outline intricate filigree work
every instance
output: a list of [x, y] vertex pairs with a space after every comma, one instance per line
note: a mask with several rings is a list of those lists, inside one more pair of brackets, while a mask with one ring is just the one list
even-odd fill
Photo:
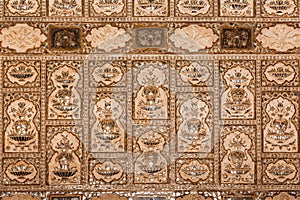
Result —
[[194, 1], [186, 0], [177, 0], [176, 10], [178, 10], [178, 15], [181, 16], [201, 16], [206, 15], [209, 13], [211, 6], [211, 2], [207, 0], [192, 0]]
[[46, 41], [47, 37], [43, 34], [42, 35], [41, 29], [32, 27], [26, 24], [16, 24], [16, 25], [8, 27], [9, 28], [2, 28], [0, 36], [1, 46], [5, 48], [13, 49], [14, 50], [18, 53], [25, 53], [30, 49], [32, 49], [40, 47], [44, 41]]
[[168, 129], [165, 127], [147, 127], [136, 127], [136, 130], [139, 134], [136, 140], [136, 148], [138, 148], [140, 153], [134, 162], [134, 183], [155, 183], [159, 184], [168, 182], [168, 163], [165, 157], [163, 152], [164, 152], [167, 141], [166, 134], [168, 134]]
[[152, 28], [139, 28], [135, 29], [135, 47], [138, 48], [165, 48], [166, 44], [165, 33], [166, 32], [164, 28], [154, 27]]
[[213, 165], [212, 160], [206, 159], [178, 159], [176, 162], [176, 183], [181, 184], [188, 184], [192, 183], [193, 184], [197, 184], [212, 183], [213, 179], [213, 172], [212, 174], [213, 169]]
[[41, 7], [41, 3], [40, 0], [4, 0], [5, 4], [5, 12], [5, 16], [39, 16], [40, 14], [39, 12]]
[[263, 180], [264, 184], [272, 184], [276, 183], [283, 184], [283, 183], [290, 184], [295, 184], [299, 183], [299, 181], [297, 177], [299, 177], [298, 173], [299, 164], [300, 164], [298, 159], [265, 159], [263, 165], [265, 178]]
[[86, 36], [86, 40], [91, 43], [91, 47], [96, 48], [102, 51], [109, 52], [110, 52], [117, 49], [123, 48], [126, 46], [127, 42], [131, 40], [131, 36], [127, 33], [125, 29], [112, 26], [108, 24], [103, 27], [97, 28], [93, 28], [90, 33], [90, 34]]
[[[277, 85], [282, 85], [284, 84], [285, 86], [290, 85], [291, 82], [295, 82], [297, 84], [299, 80], [295, 79], [296, 75], [298, 76], [297, 68], [299, 64], [297, 60], [293, 60], [289, 61], [278, 61], [272, 65], [272, 64], [266, 65], [267, 61], [263, 62], [262, 65], [264, 69], [263, 74], [263, 79], [265, 79], [265, 82], [263, 82], [264, 86], [268, 85], [272, 86]], [[284, 64], [287, 63], [289, 64]]]
[[148, 17], [151, 16], [168, 16], [169, 14], [169, 0], [133, 0], [133, 12], [134, 16]]
[[123, 13], [121, 12], [126, 12], [125, 9], [125, 5], [126, 1], [120, 0], [108, 0], [110, 1], [104, 0], [92, 0], [90, 5], [93, 11], [94, 11], [93, 14], [101, 16], [118, 16]]
[[134, 103], [133, 107], [134, 113], [133, 115], [134, 119], [169, 119], [169, 91], [168, 67], [169, 63], [164, 61], [135, 61], [133, 64], [134, 68], [133, 72], [135, 77], [136, 82], [134, 82]]
[[96, 183], [105, 184], [125, 184], [126, 182], [126, 176], [125, 167], [120, 164], [126, 165], [126, 163], [121, 159], [115, 160], [101, 159], [103, 160], [95, 159], [90, 161], [90, 167], [91, 173], [90, 177], [94, 181], [90, 183], [98, 184]]
[[211, 48], [216, 41], [217, 41], [218, 37], [213, 31], [211, 28], [208, 28], [193, 24], [182, 28], [176, 28], [174, 32], [169, 38], [176, 48], [180, 48], [189, 52], [196, 52], [204, 49]]
[[100, 94], [95, 94], [91, 102], [93, 106], [91, 112], [93, 113], [95, 120], [94, 124], [92, 117], [91, 138], [91, 152], [121, 152], [125, 150], [125, 139], [126, 117], [126, 95], [123, 93], [115, 93], [111, 94], [99, 93]]
[[81, 32], [80, 28], [62, 28], [50, 27], [50, 38], [49, 36], [50, 42], [50, 48], [54, 49], [73, 50], [79, 49], [81, 46]]
[[237, 49], [235, 50], [241, 49], [239, 50], [246, 49], [251, 49], [253, 45], [253, 41], [252, 29], [249, 27], [225, 27], [221, 29], [221, 39], [220, 37], [221, 47], [222, 49], [233, 50]]
[[255, 131], [254, 127], [250, 126], [246, 127], [247, 126], [241, 127], [229, 127], [225, 126], [222, 131], [221, 156], [221, 183], [244, 184], [253, 184], [255, 181], [255, 154], [253, 153], [255, 149], [254, 141], [253, 140], [255, 136]]
[[15, 99], [11, 98], [8, 93], [5, 98], [11, 99], [8, 104], [6, 112], [7, 114], [7, 120], [5, 126], [4, 136], [5, 134], [4, 143], [5, 144], [4, 149], [7, 152], [38, 152], [38, 143], [39, 121], [40, 117], [39, 116], [39, 108], [37, 102], [39, 102], [39, 98], [34, 99], [37, 101], [36, 103], [31, 99], [25, 98], [19, 94], [16, 94]]
[[48, 15], [51, 16], [56, 16], [60, 17], [69, 16], [82, 16], [83, 12], [83, 5], [82, 0], [49, 0], [47, 1], [48, 5]]
[[[48, 85], [48, 91], [49, 95], [48, 100], [48, 119], [79, 119], [81, 111], [81, 98], [79, 93], [80, 85], [79, 81], [81, 77], [80, 78], [79, 70], [76, 65], [78, 63], [74, 62], [56, 63], [52, 61], [47, 64], [56, 66], [52, 69], [48, 69], [49, 79], [52, 83]], [[74, 64], [74, 66], [71, 65]]]
[[279, 51], [287, 51], [296, 48], [300, 47], [300, 28], [297, 28], [289, 26], [285, 24], [275, 24], [277, 25], [271, 27], [265, 28], [262, 29], [260, 34], [256, 37], [256, 40], [265, 48], [274, 50]]
[[221, 0], [219, 1], [220, 3], [219, 12], [220, 16], [224, 16], [236, 17], [240, 16], [241, 17], [253, 17], [254, 15], [254, 0]]
[[255, 110], [254, 105], [255, 101], [255, 87], [254, 82], [255, 75], [254, 71], [255, 67], [255, 61], [220, 61], [221, 70], [222, 76], [223, 81], [226, 87], [224, 92], [221, 95], [221, 118], [228, 119], [247, 119], [255, 117]]
[[298, 152], [298, 132], [296, 126], [297, 123], [294, 121], [294, 117], [298, 115], [298, 100], [293, 102], [289, 95], [293, 98], [297, 97], [295, 96], [285, 94], [279, 97], [275, 92], [274, 97], [267, 97], [267, 94], [264, 95], [264, 99], [269, 98], [266, 102], [263, 101], [264, 108], [263, 133], [263, 143], [264, 148], [263, 148], [265, 152]]
[[211, 149], [211, 137], [212, 127], [211, 125], [212, 115], [210, 99], [210, 95], [207, 93], [187, 94], [189, 93], [177, 93], [177, 100], [178, 98], [177, 107], [178, 105], [177, 114], [177, 130], [178, 152], [209, 152]]
[[49, 141], [48, 160], [48, 182], [50, 185], [65, 184], [77, 184], [81, 183], [81, 166], [79, 149], [81, 148], [80, 140], [76, 134], [67, 130], [60, 132], [54, 132]]
[[25, 184], [35, 184], [39, 183], [38, 171], [39, 169], [38, 164], [39, 166], [39, 161], [36, 159], [30, 158], [26, 158], [26, 160], [20, 160], [6, 158], [5, 160], [4, 158], [4, 172], [6, 173], [3, 173], [4, 177], [3, 182], [4, 180], [4, 184], [15, 184], [19, 185], [20, 184], [24, 185]]
[[268, 17], [282, 17], [289, 16], [287, 17], [294, 16], [297, 14], [297, 8], [298, 2], [293, 0], [263, 0], [262, 3], [262, 15]]
[[40, 65], [41, 65], [40, 61], [23, 61], [19, 62], [13, 61], [4, 61], [3, 64], [4, 80], [4, 84], [3, 82], [4, 87], [39, 87], [40, 85]]
[[295, 197], [285, 192], [282, 192], [277, 195], [272, 196], [274, 197], [267, 197], [266, 200], [300, 200], [300, 197]]
[[201, 86], [203, 87], [212, 86], [212, 82], [213, 72], [212, 74], [213, 68], [213, 62], [211, 61], [192, 61], [178, 60], [180, 61], [176, 61], [177, 72], [178, 72], [177, 76], [178, 78], [176, 80], [177, 86], [192, 86], [190, 85], [197, 86]]

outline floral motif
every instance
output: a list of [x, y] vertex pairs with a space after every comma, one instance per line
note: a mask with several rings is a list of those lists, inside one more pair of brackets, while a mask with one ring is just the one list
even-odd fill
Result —
[[37, 174], [37, 171], [35, 166], [25, 161], [22, 160], [18, 161], [18, 162], [10, 164], [7, 168], [5, 172], [9, 179], [14, 180], [15, 180], [18, 182], [23, 183], [27, 181], [27, 180], [31, 180], [34, 179]]
[[274, 65], [271, 65], [267, 66], [266, 70], [264, 71], [264, 75], [265, 75], [267, 80], [271, 82], [273, 81], [278, 84], [283, 84], [287, 82], [291, 82], [294, 78], [296, 74], [294, 69], [292, 66], [288, 65], [286, 65], [282, 62], [278, 62]]
[[293, 163], [286, 162], [285, 160], [278, 160], [277, 162], [268, 164], [268, 165], [265, 171], [267, 175], [270, 179], [274, 179], [279, 182], [282, 183], [289, 179], [290, 180], [295, 178], [297, 172], [296, 167]]
[[211, 6], [208, 0], [179, 0], [177, 3], [177, 7], [179, 12], [183, 14], [186, 14], [192, 16], [203, 15], [207, 14]]
[[82, 1], [80, 0], [48, 0], [49, 6], [49, 8], [48, 12], [49, 16], [81, 16], [82, 14]]
[[266, 48], [272, 49], [278, 51], [287, 51], [295, 48], [299, 48], [300, 46], [300, 29], [289, 26], [285, 24], [276, 24], [275, 26], [262, 29], [260, 34], [258, 35], [256, 39], [260, 42], [263, 47]]
[[97, 180], [102, 180], [107, 183], [109, 183], [115, 180], [116, 180], [120, 179], [123, 175], [124, 171], [122, 168], [122, 166], [116, 163], [114, 163], [110, 161], [104, 161], [106, 162], [96, 164], [93, 169], [92, 172], [92, 173]]
[[124, 4], [123, 0], [93, 0], [91, 5], [94, 10], [97, 14], [103, 14], [107, 16], [110, 16], [114, 14], [118, 14], [122, 12], [124, 8], [125, 4]]
[[214, 33], [212, 29], [210, 28], [203, 27], [196, 25], [189, 25], [189, 26], [181, 28], [182, 29], [176, 29], [174, 33], [170, 36], [170, 40], [174, 43], [175, 47], [180, 48], [181, 48], [190, 52], [196, 52], [202, 49], [204, 49], [212, 47], [214, 42], [216, 42], [218, 38]]
[[23, 16], [35, 14], [38, 10], [40, 6], [40, 4], [38, 0], [8, 0], [7, 4], [6, 6], [9, 12], [15, 15], [19, 15]]
[[126, 46], [126, 42], [128, 42], [131, 38], [129, 34], [127, 33], [125, 29], [114, 27], [110, 25], [106, 25], [103, 27], [97, 28], [93, 28], [90, 33], [86, 38], [87, 41], [90, 42], [92, 47], [108, 52], [114, 49], [124, 48]]
[[37, 28], [34, 28], [26, 24], [15, 24], [17, 25], [6, 28], [1, 29], [0, 39], [2, 48], [3, 47], [7, 47], [11, 49], [13, 49], [18, 53], [25, 53], [29, 49], [37, 48], [41, 46], [42, 42], [43, 42], [48, 38], [43, 34], [41, 34], [41, 30]]
[[267, 14], [272, 15], [279, 16], [290, 15], [294, 13], [296, 9], [296, 6], [294, 0], [266, 0], [263, 5], [263, 7]]
[[281, 192], [281, 193], [273, 197], [267, 197], [266, 200], [300, 200], [300, 197], [297, 197], [297, 198], [293, 196], [288, 194], [289, 193], [283, 192]]
[[220, 16], [235, 16], [246, 17], [253, 16], [254, 14], [254, 4], [253, 0], [220, 0]]
[[12, 65], [8, 68], [7, 73], [7, 77], [9, 81], [13, 83], [17, 83], [18, 85], [23, 86], [27, 84], [28, 83], [33, 83], [36, 79], [38, 75], [38, 73], [34, 66], [28, 65], [22, 62], [16, 65]]

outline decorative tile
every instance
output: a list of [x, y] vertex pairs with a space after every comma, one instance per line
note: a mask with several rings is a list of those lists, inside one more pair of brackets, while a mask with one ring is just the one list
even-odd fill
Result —
[[297, 169], [299, 168], [299, 163], [300, 165], [299, 159], [264, 159], [263, 162], [263, 174], [264, 172], [263, 179], [263, 183], [266, 184], [298, 184], [299, 182], [299, 173]]
[[219, 0], [219, 15], [222, 17], [254, 17], [255, 13], [254, 7], [255, 3], [255, 0], [243, 0], [239, 1], [229, 0]]
[[69, 0], [65, 1], [55, 0], [46, 0], [47, 4], [47, 12], [48, 16], [53, 17], [68, 17], [83, 16], [83, 1], [81, 0]]
[[265, 17], [278, 17], [282, 18], [289, 17], [296, 17], [298, 13], [298, 2], [293, 0], [282, 1], [268, 0], [261, 0], [261, 8], [262, 16]]
[[263, 106], [262, 117], [263, 115], [262, 121], [263, 147], [263, 152], [298, 152], [299, 147], [298, 141], [299, 119], [299, 93], [287, 92], [267, 92], [263, 93], [262, 100], [262, 108]]
[[92, 105], [90, 109], [90, 147], [90, 152], [124, 152], [126, 149], [126, 131], [127, 109], [126, 104], [127, 98], [126, 94], [122, 93], [90, 93], [90, 105]]
[[220, 83], [223, 90], [221, 94], [221, 100], [220, 98], [221, 108], [221, 119], [248, 119], [255, 118], [255, 71], [256, 65], [255, 61], [251, 60], [223, 60], [219, 62], [220, 68], [220, 74], [222, 81]]
[[40, 93], [5, 93], [3, 97], [3, 104], [5, 111], [3, 117], [3, 121], [4, 135], [3, 139], [5, 152], [38, 152], [39, 148], [39, 138], [41, 118], [40, 117]]
[[169, 63], [168, 61], [133, 61], [133, 69], [132, 71], [134, 79], [133, 86], [134, 93], [133, 98], [134, 103], [133, 106], [133, 119], [169, 119]]
[[164, 28], [160, 28], [156, 27], [150, 28], [146, 27], [148, 28], [137, 28], [135, 31], [135, 48], [166, 48], [166, 31]]
[[4, 10], [5, 16], [20, 16], [25, 17], [30, 16], [28, 17], [37, 16], [41, 16], [41, 7], [42, 1], [40, 0], [4, 0]]
[[253, 30], [249, 27], [223, 27], [221, 30], [221, 39], [220, 37], [221, 47], [222, 49], [231, 50], [248, 49], [248, 50], [253, 48]]
[[220, 153], [221, 175], [221, 183], [232, 184], [254, 184], [256, 180], [255, 181], [255, 176], [256, 172], [255, 165], [256, 157], [255, 153], [256, 149], [255, 143], [256, 135], [256, 130], [255, 126], [223, 126], [221, 130], [221, 136]]
[[47, 119], [80, 119], [81, 115], [81, 108], [82, 98], [80, 93], [82, 92], [82, 61], [47, 61], [47, 75], [48, 82], [47, 95], [48, 93], [47, 102]]
[[70, 185], [75, 184], [81, 184], [81, 172], [82, 168], [81, 164], [82, 156], [82, 146], [81, 141], [82, 127], [78, 126], [47, 126], [47, 136], [48, 140], [47, 143], [48, 147], [47, 152], [47, 171], [48, 177], [47, 183], [50, 185], [62, 185], [66, 184]]
[[41, 69], [41, 62], [37, 60], [33, 61], [23, 60], [25, 61], [21, 61], [5, 60], [7, 61], [3, 61], [3, 76], [4, 74], [3, 81], [3, 87], [13, 88], [24, 87], [28, 87], [32, 88], [41, 86], [41, 79], [40, 75]]
[[90, 3], [90, 13], [89, 11], [90, 16], [98, 16], [111, 17], [126, 16], [126, 4], [127, 2], [123, 0], [112, 0], [108, 1], [100, 0], [91, 0]]
[[54, 27], [50, 27], [49, 36], [49, 41], [50, 47], [51, 49], [66, 50], [75, 50], [80, 48], [81, 46], [81, 32], [80, 28], [72, 28]]
[[262, 68], [262, 84], [263, 88], [268, 86], [273, 87], [278, 86], [276, 87], [282, 86], [297, 87], [299, 84], [299, 61], [297, 60], [263, 60], [261, 64]]
[[213, 95], [207, 92], [205, 93], [176, 93], [177, 101], [177, 111], [176, 115], [177, 135], [177, 151], [180, 152], [198, 153], [201, 152], [210, 152], [212, 149], [212, 134], [213, 130], [212, 119], [212, 112], [213, 114], [211, 99]]
[[156, 1], [148, 0], [133, 0], [133, 16], [140, 17], [144, 17], [157, 16], [155, 17], [162, 16], [169, 16], [169, 0], [154, 0]]

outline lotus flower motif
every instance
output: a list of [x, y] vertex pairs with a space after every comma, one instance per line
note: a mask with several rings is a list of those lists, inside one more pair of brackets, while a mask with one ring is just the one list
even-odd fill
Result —
[[131, 38], [129, 34], [123, 29], [121, 28], [113, 27], [110, 25], [106, 25], [106, 26], [98, 28], [93, 28], [90, 33], [86, 38], [87, 41], [90, 42], [92, 47], [108, 52], [114, 49], [124, 48], [126, 46], [126, 42], [128, 42]]
[[0, 35], [1, 46], [5, 48], [8, 47], [8, 48], [16, 50], [17, 53], [26, 53], [26, 50], [40, 47], [42, 42], [43, 42], [48, 38], [43, 34], [41, 34], [41, 30], [37, 28], [34, 28], [26, 24], [15, 24], [17, 25], [6, 28], [2, 28]]
[[187, 50], [190, 52], [196, 52], [202, 49], [204, 49], [212, 47], [214, 42], [216, 42], [218, 38], [218, 36], [214, 34], [213, 30], [210, 28], [203, 27], [196, 25], [189, 25], [189, 26], [179, 29], [179, 28], [175, 30], [175, 33], [170, 36], [170, 40], [174, 43], [175, 47], [185, 49], [183, 50]]
[[260, 42], [263, 47], [266, 48], [273, 49], [277, 51], [285, 51], [300, 47], [300, 30], [299, 28], [295, 28], [284, 24], [277, 24], [276, 26], [265, 28], [263, 28], [261, 32], [257, 37], [256, 39]]

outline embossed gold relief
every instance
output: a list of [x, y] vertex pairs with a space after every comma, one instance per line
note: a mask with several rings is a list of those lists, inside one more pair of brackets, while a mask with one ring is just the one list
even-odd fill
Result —
[[254, 15], [254, 0], [220, 0], [220, 16], [224, 16], [239, 17], [237, 16], [243, 17], [241, 16], [253, 17]]
[[48, 98], [48, 119], [76, 119], [80, 118], [81, 106], [81, 98], [79, 93], [76, 87], [77, 87], [80, 76], [77, 69], [70, 65], [66, 64], [59, 67], [54, 70], [51, 74], [50, 79], [52, 82], [54, 88], [51, 92]]
[[180, 48], [189, 52], [196, 52], [204, 49], [211, 48], [213, 45], [218, 39], [218, 37], [211, 28], [208, 28], [204, 27], [194, 24], [183, 27], [175, 29], [174, 33], [170, 35], [169, 40], [173, 43], [176, 48]]
[[210, 1], [206, 0], [178, 0], [177, 3], [177, 8], [180, 14], [182, 15], [195, 16], [202, 15], [206, 15], [209, 11], [211, 7], [211, 5]]
[[80, 146], [80, 141], [77, 135], [69, 131], [65, 130], [64, 131], [55, 133], [50, 139], [49, 143], [48, 166], [48, 182], [50, 185], [69, 184], [81, 184], [81, 160], [78, 153]]
[[13, 181], [15, 180], [20, 183], [24, 183], [30, 180], [34, 179], [37, 174], [37, 170], [35, 166], [28, 162], [23, 160], [19, 160], [18, 162], [12, 163], [7, 167], [5, 172], [8, 178]]
[[297, 10], [297, 6], [298, 4], [296, 1], [292, 0], [265, 0], [263, 4], [263, 10], [267, 15], [268, 16], [278, 16], [282, 17], [287, 16], [293, 16], [293, 14], [295, 14]]
[[267, 197], [266, 200], [300, 200], [300, 197], [294, 197], [294, 196], [289, 194], [285, 192], [281, 192], [280, 194], [276, 195], [275, 195], [272, 197]]
[[134, 119], [169, 119], [169, 91], [168, 69], [168, 62], [162, 61], [145, 62], [143, 61], [135, 61], [134, 66], [136, 66], [138, 71], [135, 73], [136, 77], [135, 76], [136, 83], [135, 83], [134, 106], [133, 108], [134, 112]]
[[282, 51], [286, 51], [291, 50], [295, 48], [299, 48], [300, 46], [299, 38], [300, 33], [300, 29], [295, 27], [289, 26], [286, 24], [277, 24], [274, 26], [268, 27], [262, 29], [260, 34], [256, 37], [256, 40], [265, 48], [282, 52]]
[[97, 28], [93, 28], [90, 33], [86, 36], [86, 40], [91, 43], [91, 46], [100, 50], [107, 52], [125, 47], [127, 42], [131, 40], [131, 36], [127, 33], [125, 29], [116, 27], [109, 24], [105, 25], [105, 26]]
[[244, 184], [253, 184], [255, 181], [255, 158], [253, 152], [255, 149], [254, 140], [253, 142], [254, 136], [253, 132], [255, 132], [254, 127], [243, 127], [244, 130], [242, 130], [237, 127], [233, 128], [225, 127], [223, 131], [222, 142], [221, 147], [222, 151], [221, 155], [221, 183]]
[[37, 28], [35, 28], [26, 24], [16, 24], [16, 25], [1, 29], [0, 37], [1, 45], [4, 48], [8, 48], [13, 50], [17, 53], [25, 53], [30, 49], [32, 49], [40, 47], [44, 41], [46, 41], [47, 37], [43, 34], [42, 33], [41, 29]]
[[48, 15], [51, 16], [82, 16], [83, 9], [83, 5], [82, 0], [47, 0], [48, 8]]
[[37, 104], [33, 101], [23, 97], [15, 97], [16, 99], [10, 101], [10, 102], [7, 106], [7, 111], [6, 109], [7, 117], [7, 122], [5, 126], [4, 150], [7, 152], [38, 152], [38, 145], [39, 123], [38, 124], [39, 116], [39, 108]]
[[[211, 105], [206, 101], [210, 99], [209, 94], [201, 94], [201, 93], [194, 95], [186, 93], [178, 93], [177, 97], [179, 101], [178, 104], [178, 115], [177, 122], [178, 128], [177, 132], [178, 144], [178, 152], [209, 152], [211, 148], [211, 135], [212, 129], [211, 124]], [[186, 99], [182, 98], [186, 96]]]
[[247, 119], [255, 117], [255, 110], [254, 106], [255, 100], [255, 96], [254, 82], [255, 74], [252, 72], [255, 67], [255, 61], [221, 61], [220, 65], [224, 68], [222, 71], [222, 78], [226, 86], [225, 91], [221, 95], [221, 118], [228, 119]]
[[96, 13], [101, 15], [101, 14], [105, 16], [111, 16], [120, 14], [124, 9], [125, 5], [124, 1], [122, 0], [108, 0], [110, 1], [102, 0], [92, 0], [91, 2], [91, 6], [95, 12]]
[[93, 108], [92, 113], [96, 119], [92, 126], [91, 131], [91, 152], [121, 152], [125, 150], [125, 133], [126, 127], [125, 125], [126, 121], [125, 116], [126, 118], [126, 107], [124, 107], [122, 103], [127, 100], [123, 93], [110, 95], [111, 94], [102, 94], [100, 93], [95, 96], [93, 100]]
[[36, 16], [41, 6], [41, 4], [40, 0], [6, 0], [6, 4], [5, 5], [8, 12], [7, 11], [6, 15], [11, 16]]
[[296, 113], [296, 109], [298, 109], [298, 103], [296, 106], [290, 99], [280, 96], [272, 99], [267, 102], [265, 110], [267, 116], [266, 117], [265, 123], [263, 131], [264, 137], [263, 136], [264, 146], [264, 152], [298, 152], [298, 132], [294, 122], [292, 120]]
[[[265, 172], [269, 179], [274, 180], [280, 183], [282, 183], [288, 180], [290, 181], [291, 180], [295, 178], [298, 172], [297, 168], [293, 162], [294, 161], [290, 162], [285, 160], [279, 160], [272, 162], [268, 163], [266, 167], [265, 168]], [[297, 165], [299, 165], [299, 161], [298, 160]]]

